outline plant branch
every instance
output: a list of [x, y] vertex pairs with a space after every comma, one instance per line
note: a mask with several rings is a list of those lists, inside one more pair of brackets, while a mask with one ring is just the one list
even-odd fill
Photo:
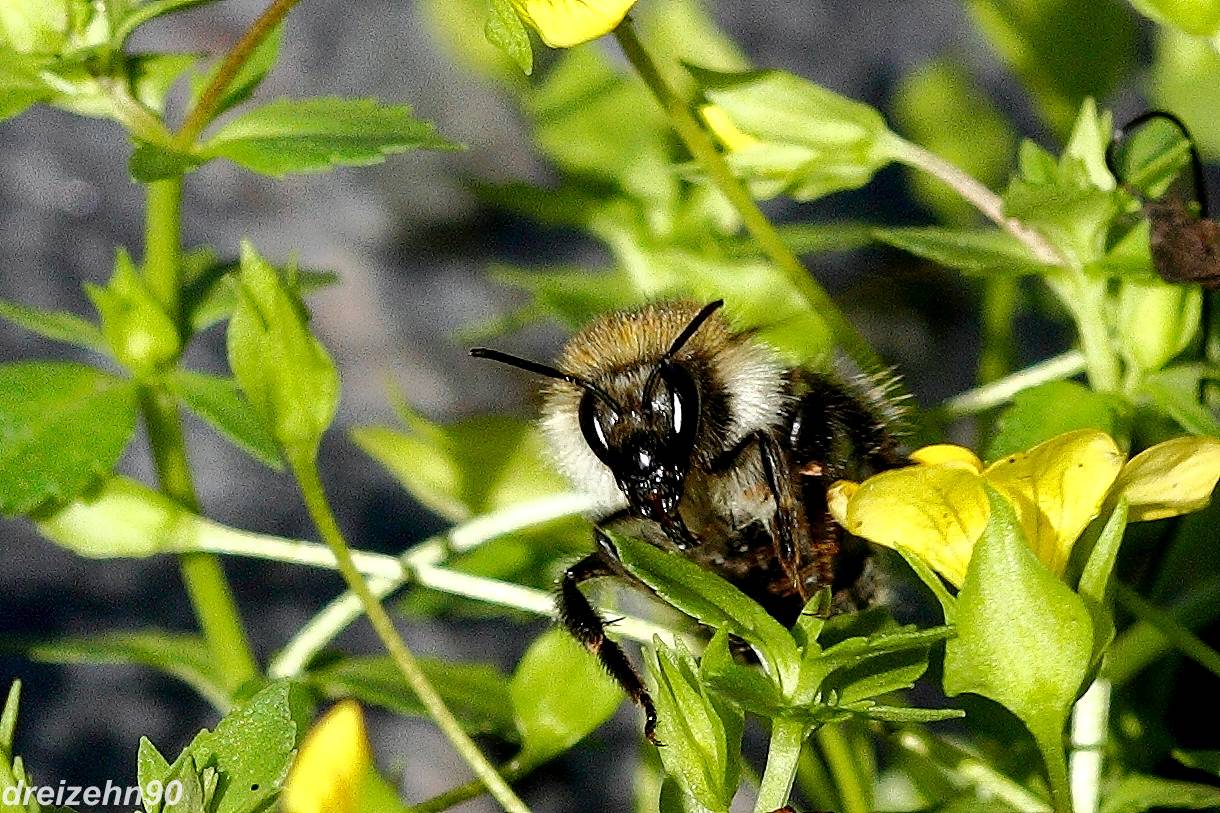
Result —
[[[452, 788], [426, 800], [410, 807], [411, 813], [439, 813], [485, 794], [487, 789], [483, 782], [476, 779]], [[520, 762], [514, 759], [500, 768], [500, 774], [508, 781], [515, 781], [524, 777], [534, 770], [537, 766]]]
[[181, 150], [189, 150], [215, 115], [230, 85], [260, 43], [269, 36], [299, 0], [274, 0], [226, 54], [212, 79], [200, 95], [195, 105], [191, 108], [174, 138], [174, 146]]
[[892, 136], [894, 158], [899, 161], [929, 174], [947, 184], [965, 200], [1024, 245], [1039, 262], [1049, 265], [1060, 266], [1066, 265], [1066, 260], [1058, 250], [1039, 233], [1016, 218], [1007, 217], [1004, 213], [1002, 199], [970, 175], [951, 163], [918, 145], [897, 136]]
[[820, 727], [815, 734], [843, 806], [843, 813], [870, 813], [872, 807], [870, 803], [868, 790], [861, 781], [860, 774], [851, 751], [851, 747], [839, 724], [827, 724]]
[[993, 382], [970, 390], [946, 400], [940, 408], [952, 416], [972, 415], [1008, 403], [1018, 392], [1047, 382], [1065, 379], [1085, 371], [1085, 358], [1080, 350], [1072, 350], [1038, 363]]
[[1021, 785], [1000, 772], [984, 761], [955, 743], [936, 736], [923, 729], [911, 727], [901, 730], [896, 739], [897, 744], [909, 753], [927, 761], [936, 767], [944, 778], [958, 789], [976, 788], [981, 796], [993, 797], [1005, 803], [1013, 809], [1030, 813], [1051, 813], [1051, 808], [1046, 801], [1035, 796]]
[[1093, 681], [1089, 688], [1074, 706], [1071, 721], [1071, 752], [1069, 758], [1069, 779], [1073, 803], [1073, 813], [1095, 813], [1099, 809], [1104, 749], [1109, 720], [1111, 685], [1104, 677]]
[[509, 813], [529, 813], [528, 809], [466, 733], [421, 668], [377, 597], [373, 594], [359, 569], [327, 501], [312, 451], [307, 454], [290, 452], [289, 457], [307, 508], [314, 523], [333, 555], [338, 568], [349, 588], [359, 599], [376, 633], [421, 703], [461, 757], [470, 767], [505, 811]]
[[809, 305], [827, 324], [842, 349], [865, 370], [880, 369], [882, 363], [860, 333], [847, 321], [833, 301], [791, 250], [774, 226], [763, 213], [748, 190], [733, 173], [704, 127], [692, 112], [689, 106], [668, 84], [639, 39], [630, 20], [626, 18], [614, 32], [626, 56], [668, 116], [675, 131], [712, 182], [735, 209], [743, 224], [763, 252], [788, 279]]

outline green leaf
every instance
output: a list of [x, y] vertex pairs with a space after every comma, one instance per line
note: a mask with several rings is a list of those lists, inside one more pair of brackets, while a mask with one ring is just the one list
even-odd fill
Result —
[[[151, 782], [163, 782], [170, 773], [171, 767], [169, 763], [146, 737], [141, 737], [137, 754], [137, 782], [142, 789], [148, 789]], [[161, 803], [153, 803], [149, 800], [145, 800], [145, 813], [161, 813], [162, 809]]]
[[249, 243], [243, 243], [240, 276], [241, 302], [230, 320], [227, 332], [229, 363], [235, 378], [261, 420], [291, 460], [293, 454], [314, 454], [338, 407], [340, 388], [338, 374], [325, 348], [310, 334], [303, 305], [293, 281], [283, 280], [277, 271], [260, 258]]
[[216, 1], [217, 0], [152, 0], [132, 7], [118, 20], [113, 25], [111, 40], [114, 50], [121, 50], [135, 29], [153, 20], [166, 15]]
[[1175, 26], [1187, 33], [1199, 37], [1209, 37], [1220, 33], [1220, 3], [1215, 0], [1131, 0], [1132, 5], [1142, 13], [1161, 24]]
[[1093, 621], [1083, 601], [1038, 561], [1026, 542], [1012, 506], [989, 487], [991, 515], [982, 537], [975, 547], [958, 600], [957, 637], [947, 642], [944, 666], [944, 689], [951, 697], [969, 691], [994, 700], [1016, 715], [1029, 729], [1042, 752], [1056, 798], [1068, 798], [1062, 737], [1067, 718], [1090, 667], [1093, 642]]
[[[267, 36], [261, 41], [230, 82], [213, 116], [219, 116], [248, 99], [262, 82], [265, 77], [277, 62], [283, 33], [283, 24], [280, 24]], [[218, 61], [205, 75], [198, 77], [192, 84], [191, 104], [197, 104], [204, 90], [216, 77], [223, 61]]]
[[700, 680], [693, 658], [681, 643], [673, 649], [656, 640], [652, 656], [646, 660], [655, 686], [653, 695], [658, 715], [657, 737], [664, 743], [660, 756], [667, 773], [676, 779], [681, 788], [708, 811], [727, 813], [738, 784], [740, 744], [743, 724], [741, 713], [724, 703], [717, 703]]
[[700, 658], [700, 678], [707, 686], [748, 711], [764, 717], [772, 717], [778, 714], [785, 704], [779, 688], [774, 681], [755, 668], [737, 663], [734, 659], [729, 648], [729, 634], [725, 628], [720, 628], [714, 635]]
[[194, 171], [206, 161], [194, 155], [176, 151], [166, 146], [137, 141], [128, 164], [129, 173], [134, 181], [145, 184], [160, 180], [179, 177]]
[[45, 61], [29, 55], [21, 54], [3, 46], [3, 37], [0, 37], [0, 122], [19, 115], [32, 105], [50, 99], [53, 95], [53, 90], [44, 82], [39, 73]]
[[0, 366], [0, 513], [8, 515], [25, 514], [52, 500], [70, 500], [113, 468], [133, 435], [137, 411], [136, 388], [132, 383], [86, 366], [66, 363], [19, 363]]
[[[1171, 753], [1174, 759], [1185, 766], [1210, 773], [1220, 777], [1220, 750], [1214, 751], [1207, 751], [1174, 749]], [[0, 746], [4, 744], [3, 731], [4, 727], [0, 726]]]
[[142, 484], [121, 476], [108, 479], [97, 488], [78, 496], [75, 500], [35, 517], [39, 532], [55, 543], [79, 555], [92, 558], [145, 557], [173, 550], [194, 531], [199, 518], [173, 500]]
[[1186, 122], [1200, 150], [1206, 158], [1213, 159], [1220, 155], [1220, 86], [1220, 55], [1208, 40], [1190, 36], [1173, 28], [1161, 28], [1158, 33], [1151, 75], [1151, 103], [1158, 108], [1172, 111]]
[[719, 630], [723, 629], [747, 642], [757, 653], [771, 676], [786, 690], [794, 685], [799, 665], [799, 657], [793, 637], [759, 605], [722, 578], [681, 556], [664, 551], [641, 540], [607, 532], [624, 566], [663, 600], [702, 623]]
[[1125, 404], [1114, 396], [1097, 392], [1071, 381], [1057, 381], [1043, 384], [1019, 392], [1013, 399], [1013, 403], [1000, 414], [995, 435], [987, 447], [986, 457], [989, 462], [1032, 448], [1042, 442], [1069, 432], [1082, 429], [1098, 429], [1114, 437], [1123, 437], [1128, 433]]
[[893, 159], [892, 138], [881, 115], [873, 108], [841, 96], [811, 82], [782, 71], [723, 73], [692, 69], [707, 98], [725, 112], [736, 127], [759, 143], [728, 151], [727, 160], [737, 173], [755, 183], [757, 193], [770, 196], [783, 193], [799, 200], [810, 200], [833, 192], [861, 187], [880, 169]]
[[139, 378], [158, 374], [177, 358], [183, 346], [175, 322], [154, 295], [125, 250], [119, 249], [116, 253], [114, 272], [106, 287], [86, 284], [85, 288], [100, 317], [102, 333], [114, 358]]
[[1090, 553], [1078, 583], [1078, 592], [1082, 597], [1090, 600], [1100, 606], [1105, 604], [1109, 583], [1127, 524], [1128, 512], [1128, 499], [1122, 496], [1107, 519]]
[[[237, 279], [238, 264], [216, 262], [209, 251], [202, 249], [192, 252], [205, 268], [186, 282], [182, 296], [184, 312], [193, 332], [199, 332], [230, 317], [240, 300]], [[280, 271], [285, 275], [295, 275], [298, 292], [304, 296], [338, 283], [338, 276], [334, 272], [304, 269], [300, 270], [291, 267]]]
[[17, 52], [27, 53], [58, 54], [63, 47], [69, 31], [69, 5], [67, 0], [5, 0], [0, 6], [0, 45], [8, 44]]
[[227, 158], [255, 172], [275, 176], [296, 172], [321, 172], [339, 165], [366, 165], [380, 163], [388, 155], [415, 149], [452, 150], [458, 147], [438, 136], [432, 124], [414, 117], [408, 106], [382, 106], [372, 100], [320, 98], [304, 100], [279, 100], [250, 110], [228, 121], [199, 151], [207, 158]]
[[897, 551], [912, 569], [916, 575], [928, 588], [941, 606], [944, 620], [946, 624], [953, 624], [956, 618], [957, 600], [948, 590], [943, 579], [934, 571], [918, 556], [903, 546], [898, 546]]
[[53, 340], [72, 344], [100, 353], [107, 353], [106, 342], [99, 329], [93, 324], [68, 312], [48, 311], [23, 305], [0, 299], [0, 317], [29, 331]]
[[1066, 132], [1079, 105], [1086, 97], [1105, 98], [1127, 74], [1136, 52], [1136, 28], [1125, 6], [1117, 0], [1091, 0], [1087, 2], [1065, 2], [1061, 0], [969, 0], [967, 7], [975, 22], [1002, 58], [1033, 94], [1043, 119], [1061, 134]]
[[166, 98], [176, 81], [197, 62], [199, 56], [191, 53], [159, 52], [136, 53], [127, 57], [127, 70], [132, 92], [138, 101], [158, 113], [163, 113]]
[[94, 664], [117, 665], [134, 664], [148, 667], [172, 676], [184, 682], [219, 709], [227, 709], [231, 694], [237, 687], [229, 684], [218, 670], [206, 642], [199, 635], [174, 633], [158, 630], [117, 632], [39, 641], [5, 641], [2, 649], [19, 652], [34, 661], [57, 664]]
[[532, 74], [533, 60], [532, 48], [528, 32], [509, 0], [488, 0], [489, 12], [484, 31], [487, 40], [502, 51], [514, 61], [526, 75]]
[[[995, 187], [1006, 179], [1017, 144], [1017, 136], [1010, 122], [977, 85], [964, 65], [955, 58], [941, 58], [918, 67], [903, 78], [895, 92], [893, 115], [896, 125], [916, 143], [962, 170], [986, 186]], [[909, 169], [908, 176], [915, 198], [939, 216], [942, 222], [953, 225], [967, 225], [979, 220], [980, 214], [974, 207], [941, 181], [923, 172]], [[944, 124], [951, 121], [970, 122], [970, 127], [948, 127]]]
[[626, 308], [639, 303], [640, 295], [629, 277], [621, 271], [597, 272], [582, 268], [554, 268], [550, 269], [520, 268], [498, 265], [489, 270], [493, 280], [528, 292], [532, 298], [531, 312], [537, 312], [556, 319], [567, 328], [578, 329], [604, 313]]
[[274, 470], [281, 471], [284, 464], [274, 439], [259, 420], [233, 380], [176, 368], [165, 380], [167, 387], [193, 412], [238, 446]]
[[[513, 717], [508, 678], [491, 665], [422, 659], [420, 665], [464, 727], [470, 734], [489, 734], [507, 741], [515, 741], [519, 737]], [[326, 697], [333, 699], [353, 697], [363, 702], [383, 707], [397, 714], [425, 716], [429, 715], [389, 656], [365, 657], [346, 657], [311, 668], [305, 679], [307, 684]]]
[[1138, 813], [1155, 808], [1183, 810], [1190, 809], [1212, 809], [1220, 807], [1220, 787], [1163, 779], [1159, 777], [1133, 774], [1123, 778], [1113, 790], [1104, 797], [1100, 809], [1100, 813]]
[[1197, 365], [1182, 364], [1168, 367], [1146, 376], [1141, 385], [1142, 393], [1148, 397], [1158, 409], [1178, 423], [1183, 429], [1192, 434], [1220, 437], [1220, 419], [1213, 410], [1199, 402], [1198, 394], [1200, 381], [1205, 377]]
[[[166, 778], [172, 776], [174, 768], [190, 770], [215, 788], [208, 807], [209, 813], [247, 813], [265, 810], [277, 796], [289, 769], [303, 728], [301, 697], [288, 681], [271, 683], [245, 702], [234, 707], [220, 722], [214, 731], [203, 730], [185, 749]], [[214, 779], [209, 781], [209, 772], [214, 772]]]
[[621, 689], [601, 668], [596, 658], [562, 629], [550, 629], [535, 639], [520, 660], [511, 680], [510, 691], [512, 712], [523, 741], [523, 748], [519, 759], [526, 764], [538, 764], [570, 748], [609, 719], [624, 699]]
[[521, 420], [500, 416], [485, 416], [466, 419], [445, 426], [433, 422], [402, 404], [398, 410], [410, 432], [406, 433], [386, 427], [362, 427], [351, 431], [354, 442], [385, 467], [411, 494], [437, 513], [456, 521], [562, 490], [566, 486], [548, 460], [537, 428]]
[[872, 234], [879, 241], [945, 266], [971, 274], [998, 274], [1016, 276], [1044, 273], [1052, 269], [1033, 260], [1026, 248], [1007, 232], [996, 229], [952, 229], [933, 227], [876, 228]]

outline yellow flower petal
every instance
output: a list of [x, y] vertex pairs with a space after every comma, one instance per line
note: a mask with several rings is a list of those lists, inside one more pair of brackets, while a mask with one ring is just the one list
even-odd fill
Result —
[[1090, 429], [1067, 433], [1040, 444], [1029, 451], [1009, 456], [991, 465], [984, 473], [985, 479], [1013, 503], [1030, 546], [1041, 561], [1056, 574], [1062, 574], [1074, 543], [1083, 530], [1098, 513], [1122, 466], [1123, 456], [1112, 438], [1102, 432]]
[[759, 139], [741, 130], [732, 120], [722, 107], [712, 104], [705, 104], [699, 107], [698, 111], [708, 128], [713, 134], [729, 152], [741, 151], [762, 143]]
[[287, 779], [282, 796], [282, 802], [285, 813], [353, 813], [357, 808], [361, 786], [372, 764], [372, 756], [360, 706], [355, 701], [345, 700], [333, 707], [307, 734]]
[[512, 0], [512, 4], [522, 19], [537, 31], [544, 42], [550, 47], [561, 48], [571, 47], [596, 38], [615, 30], [637, 0]]
[[841, 482], [832, 487], [831, 509], [838, 521], [853, 534], [891, 548], [904, 547], [917, 555], [956, 586], [962, 585], [973, 547], [987, 523], [990, 510], [981, 476], [957, 464], [929, 466], [915, 466], [883, 472], [859, 485]]
[[1153, 520], [1191, 512], [1206, 506], [1220, 477], [1220, 439], [1188, 436], [1174, 439], [1158, 444], [1139, 454], [1126, 464], [1118, 478], [1117, 493], [1128, 497], [1129, 503], [1129, 521]]
[[955, 465], [964, 466], [976, 472], [981, 472], [983, 468], [982, 463], [974, 452], [964, 447], [951, 444], [935, 444], [918, 449], [910, 455], [910, 460], [923, 465]]

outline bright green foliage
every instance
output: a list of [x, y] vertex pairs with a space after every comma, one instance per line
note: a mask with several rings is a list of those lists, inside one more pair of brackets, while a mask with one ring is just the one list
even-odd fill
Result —
[[243, 243], [241, 269], [238, 281], [241, 300], [229, 323], [228, 342], [229, 362], [235, 378], [266, 428], [291, 460], [295, 454], [313, 454], [334, 416], [339, 401], [339, 380], [332, 361], [324, 348], [310, 333], [294, 279], [286, 279], [257, 255], [251, 245]]
[[[468, 731], [473, 734], [488, 734], [507, 741], [517, 741], [522, 739], [514, 721], [509, 678], [490, 665], [436, 660], [421, 660], [421, 666]], [[353, 697], [365, 703], [379, 706], [399, 714], [426, 716], [426, 712], [396, 666], [387, 656], [344, 657], [312, 667], [305, 677], [307, 684], [324, 697], [335, 699]]]
[[112, 355], [139, 379], [157, 374], [176, 358], [182, 349], [175, 322], [154, 296], [138, 273], [129, 255], [121, 249], [116, 255], [115, 268], [112, 278], [106, 287], [86, 285], [86, 290], [100, 317], [101, 329]]
[[147, 813], [241, 813], [263, 809], [275, 799], [285, 779], [306, 721], [300, 691], [286, 681], [270, 685], [231, 710], [213, 731], [201, 731], [172, 764], [168, 765], [147, 740], [140, 741], [139, 779], [143, 788], [156, 778], [165, 783], [179, 778], [192, 793], [192, 806], [146, 805]]
[[1000, 413], [995, 433], [985, 455], [988, 462], [1031, 448], [1046, 440], [1079, 429], [1098, 429], [1118, 439], [1128, 435], [1125, 405], [1116, 397], [1096, 392], [1069, 380], [1040, 385], [1018, 393], [1010, 406]]
[[26, 306], [16, 303], [0, 300], [0, 317], [31, 332], [53, 340], [76, 345], [97, 352], [105, 352], [106, 345], [103, 336], [95, 325], [70, 313], [56, 311], [52, 312]]
[[1132, 5], [1138, 10], [1159, 23], [1173, 25], [1189, 34], [1201, 37], [1212, 36], [1220, 32], [1220, 3], [1215, 0], [1131, 0]]
[[1072, 703], [1080, 693], [1090, 664], [1094, 634], [1091, 617], [1083, 601], [1036, 559], [1024, 540], [1012, 507], [994, 492], [989, 492], [992, 516], [973, 554], [958, 601], [957, 636], [946, 644], [944, 687], [951, 696], [971, 691], [996, 701], [1019, 717], [1033, 735], [1043, 753], [1056, 797], [1067, 793], [1061, 738]]
[[1158, 370], [1189, 346], [1196, 337], [1200, 325], [1203, 297], [1201, 289], [1197, 286], [1167, 285], [1161, 282], [1145, 283], [1133, 280], [1123, 280], [1117, 299], [1116, 322], [1120, 349], [1129, 366], [1142, 373]]
[[[209, 250], [203, 249], [187, 253], [184, 264], [197, 265], [187, 277], [183, 295], [184, 318], [194, 332], [202, 331], [232, 315], [240, 300], [240, 287], [238, 281], [240, 266], [236, 263], [218, 262]], [[295, 277], [298, 292], [303, 296], [339, 283], [335, 273], [306, 269], [297, 269], [294, 264], [279, 271], [286, 278]]]
[[596, 659], [563, 630], [552, 629], [539, 636], [526, 651], [514, 672], [509, 689], [512, 713], [522, 740], [522, 751], [517, 760], [525, 764], [541, 763], [570, 748], [609, 719], [624, 699], [622, 691], [601, 668]]
[[44, 61], [37, 57], [16, 52], [0, 43], [0, 121], [19, 115], [32, 105], [49, 99], [52, 95], [52, 91], [38, 75]]
[[810, 200], [832, 192], [864, 186], [880, 168], [892, 160], [889, 130], [881, 116], [871, 107], [845, 98], [801, 78], [777, 70], [733, 74], [700, 71], [695, 74], [709, 100], [722, 109], [737, 128], [760, 142], [729, 151], [729, 163], [741, 176], [752, 181], [757, 194], [768, 197], [783, 193], [799, 200]]
[[654, 643], [653, 655], [648, 664], [655, 688], [654, 694], [658, 715], [657, 737], [665, 744], [659, 751], [668, 776], [674, 777], [683, 791], [712, 813], [726, 813], [736, 792], [740, 773], [740, 745], [744, 721], [741, 713], [728, 703], [710, 693], [700, 680], [694, 659], [682, 644], [673, 649], [658, 641]]
[[1051, 269], [1032, 260], [1027, 249], [1010, 234], [995, 228], [965, 229], [949, 229], [937, 227], [906, 227], [898, 228], [874, 229], [872, 233], [875, 239], [918, 256], [971, 275], [1019, 276], [1045, 273]]
[[201, 147], [204, 158], [226, 158], [258, 173], [275, 176], [296, 172], [320, 172], [337, 165], [365, 165], [382, 162], [387, 155], [414, 149], [456, 149], [455, 145], [438, 136], [431, 124], [414, 117], [407, 106], [381, 106], [372, 100], [322, 98], [305, 100], [280, 100], [249, 110], [226, 123]]
[[523, 23], [509, 0], [487, 0], [488, 15], [485, 27], [485, 35], [488, 41], [504, 52], [527, 76], [533, 72], [533, 54], [529, 35]]
[[976, 23], [995, 49], [1031, 92], [1044, 119], [1059, 133], [1066, 132], [1079, 105], [1088, 97], [1105, 98], [1129, 69], [1135, 45], [1135, 28], [1124, 5], [1117, 0], [1022, 0], [1015, 2], [1000, 0], [969, 0], [967, 7]]
[[1220, 155], [1220, 130], [1217, 126], [1220, 107], [1220, 55], [1207, 41], [1170, 28], [1162, 28], [1157, 33], [1156, 55], [1150, 79], [1150, 88], [1152, 100], [1156, 106], [1171, 110], [1184, 119], [1203, 154], [1212, 160]]
[[64, 363], [22, 363], [0, 366], [0, 514], [27, 514], [47, 502], [70, 500], [95, 481], [111, 471], [131, 438], [136, 418], [136, 387], [131, 383], [86, 366]]
[[253, 411], [233, 380], [181, 369], [172, 372], [166, 379], [166, 385], [190, 410], [238, 446], [273, 469], [282, 470], [283, 462], [275, 441], [265, 425]]

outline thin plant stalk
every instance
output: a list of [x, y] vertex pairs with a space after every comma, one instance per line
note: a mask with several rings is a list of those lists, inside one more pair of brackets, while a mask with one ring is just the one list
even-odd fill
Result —
[[802, 747], [809, 734], [809, 726], [803, 722], [776, 717], [773, 721], [766, 765], [759, 787], [759, 793], [755, 807], [756, 813], [768, 813], [787, 805], [796, 775]]
[[711, 181], [735, 209], [742, 223], [762, 251], [788, 279], [807, 302], [826, 322], [836, 340], [847, 354], [864, 369], [880, 369], [882, 363], [865, 339], [843, 315], [830, 297], [791, 250], [744, 185], [733, 173], [708, 133], [687, 104], [667, 82], [640, 40], [631, 22], [629, 18], [617, 27], [614, 33], [627, 58], [667, 115], [674, 130]]
[[504, 810], [510, 813], [529, 813], [529, 809], [467, 734], [423, 671], [382, 605], [373, 593], [356, 565], [351, 552], [326, 498], [313, 454], [290, 454], [292, 467], [311, 518], [334, 557], [338, 568], [349, 588], [358, 598], [377, 635], [425, 709], [459, 754]]
[[861, 780], [861, 774], [852, 753], [851, 746], [840, 724], [828, 724], [820, 727], [815, 733], [815, 737], [821, 750], [843, 806], [843, 813], [871, 813], [872, 809], [869, 790]]

